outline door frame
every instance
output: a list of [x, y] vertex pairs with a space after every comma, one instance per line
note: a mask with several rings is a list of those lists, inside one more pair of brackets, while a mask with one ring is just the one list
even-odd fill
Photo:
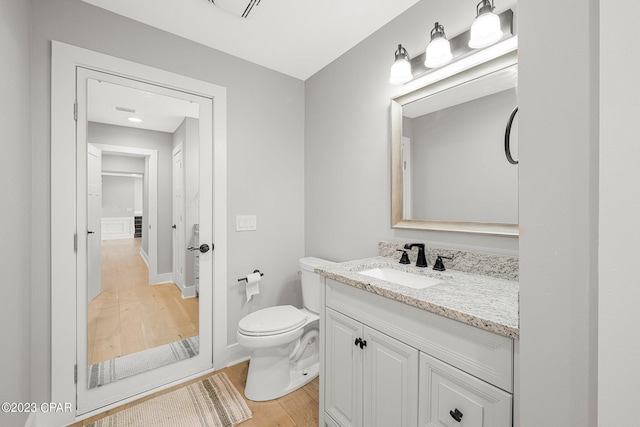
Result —
[[[185, 178], [182, 167], [178, 176], [176, 172], [176, 154], [180, 152], [180, 160], [184, 165], [184, 159], [183, 144], [181, 143], [173, 147], [172, 154], [172, 222], [174, 227], [172, 235], [172, 242], [173, 252], [172, 256], [173, 262], [172, 269], [173, 283], [177, 285], [183, 298], [185, 298], [185, 274], [186, 264], [185, 260], [186, 250], [186, 243], [185, 238], [186, 232], [184, 224], [185, 210], [184, 206], [185, 188]], [[178, 206], [175, 199], [176, 179], [180, 179], [183, 193], [180, 202], [182, 206]], [[180, 208], [182, 208], [182, 221], [177, 220], [177, 216], [180, 212]], [[182, 258], [179, 257], [182, 253]]]
[[158, 264], [157, 257], [158, 249], [157, 245], [158, 237], [157, 216], [158, 208], [157, 204], [158, 190], [157, 186], [158, 164], [158, 150], [106, 144], [93, 143], [91, 144], [101, 149], [103, 153], [112, 154], [132, 154], [144, 158], [148, 165], [148, 175], [147, 179], [149, 183], [148, 206], [148, 210], [149, 214], [147, 220], [148, 224], [153, 225], [147, 229], [148, 245], [148, 253], [142, 250], [141, 254], [145, 262], [149, 268], [149, 283], [154, 284], [165, 283], [171, 281], [171, 274], [166, 273], [162, 274], [158, 273]]
[[[77, 331], [76, 248], [78, 237], [76, 227], [76, 122], [74, 118], [76, 110], [76, 71], [78, 66], [191, 93], [211, 99], [213, 103], [213, 128], [212, 132], [213, 166], [213, 234], [215, 246], [214, 257], [214, 283], [212, 307], [213, 313], [213, 369], [219, 369], [227, 365], [227, 222], [226, 97], [226, 88], [207, 82], [59, 42], [52, 40], [51, 85], [51, 307], [51, 402], [76, 402], [76, 335], [73, 331]], [[75, 408], [73, 412], [37, 413], [38, 425], [61, 425], [77, 421]], [[136, 399], [183, 381], [183, 379], [156, 388], [100, 409], [102, 411]]]
[[102, 209], [102, 150], [87, 141], [87, 151], [88, 159], [90, 155], [94, 155], [97, 159], [97, 169], [91, 166], [91, 162], [87, 160], [87, 191], [91, 186], [91, 180], [96, 178], [98, 190], [99, 208], [94, 210], [89, 207], [92, 205], [91, 196], [87, 197], [87, 234], [89, 234], [89, 228], [94, 221], [95, 223], [91, 235], [87, 237], [87, 305], [102, 293], [101, 257], [102, 233], [101, 215]]

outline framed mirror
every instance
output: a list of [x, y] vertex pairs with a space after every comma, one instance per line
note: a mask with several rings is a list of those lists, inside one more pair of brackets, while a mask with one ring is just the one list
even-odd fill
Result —
[[[78, 106], [76, 184], [78, 229], [86, 232], [86, 248], [79, 249], [77, 300], [77, 360], [78, 366], [77, 407], [79, 413], [84, 413], [173, 380], [205, 371], [212, 368], [212, 322], [213, 258], [211, 253], [212, 205], [212, 145], [210, 136], [212, 105], [211, 99], [166, 87], [82, 68], [77, 74]], [[205, 242], [206, 251], [200, 249]]]
[[[391, 190], [392, 228], [416, 229], [510, 236], [518, 236], [518, 166], [508, 161], [505, 151], [505, 131], [517, 103], [517, 52], [513, 51], [395, 98], [391, 102], [391, 139], [392, 181]], [[511, 118], [510, 155], [517, 160], [517, 119]]]

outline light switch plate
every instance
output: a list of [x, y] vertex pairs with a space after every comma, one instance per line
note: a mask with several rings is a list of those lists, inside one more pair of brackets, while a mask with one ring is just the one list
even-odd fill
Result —
[[258, 228], [256, 226], [257, 224], [257, 219], [256, 215], [236, 215], [236, 231], [254, 231]]

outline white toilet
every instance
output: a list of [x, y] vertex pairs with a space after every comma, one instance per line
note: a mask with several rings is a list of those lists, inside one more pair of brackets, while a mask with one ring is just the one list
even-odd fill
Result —
[[251, 356], [244, 396], [253, 401], [263, 401], [275, 399], [294, 391], [312, 380], [319, 374], [319, 335], [318, 327], [320, 299], [320, 276], [314, 273], [314, 268], [333, 263], [319, 258], [308, 257], [300, 259], [302, 293], [304, 308], [300, 309], [290, 305], [270, 307], [253, 312], [241, 319], [238, 326], [237, 335], [238, 343], [251, 351]]

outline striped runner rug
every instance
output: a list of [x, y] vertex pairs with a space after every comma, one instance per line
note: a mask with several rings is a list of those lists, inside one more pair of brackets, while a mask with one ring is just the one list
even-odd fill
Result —
[[251, 418], [252, 414], [245, 401], [224, 372], [220, 372], [208, 378], [146, 401], [91, 423], [87, 427], [136, 427], [140, 426], [177, 427], [231, 427]]
[[95, 364], [88, 367], [88, 388], [91, 389], [144, 372], [160, 367], [196, 356], [199, 352], [199, 336], [194, 336], [186, 339], [142, 351]]

